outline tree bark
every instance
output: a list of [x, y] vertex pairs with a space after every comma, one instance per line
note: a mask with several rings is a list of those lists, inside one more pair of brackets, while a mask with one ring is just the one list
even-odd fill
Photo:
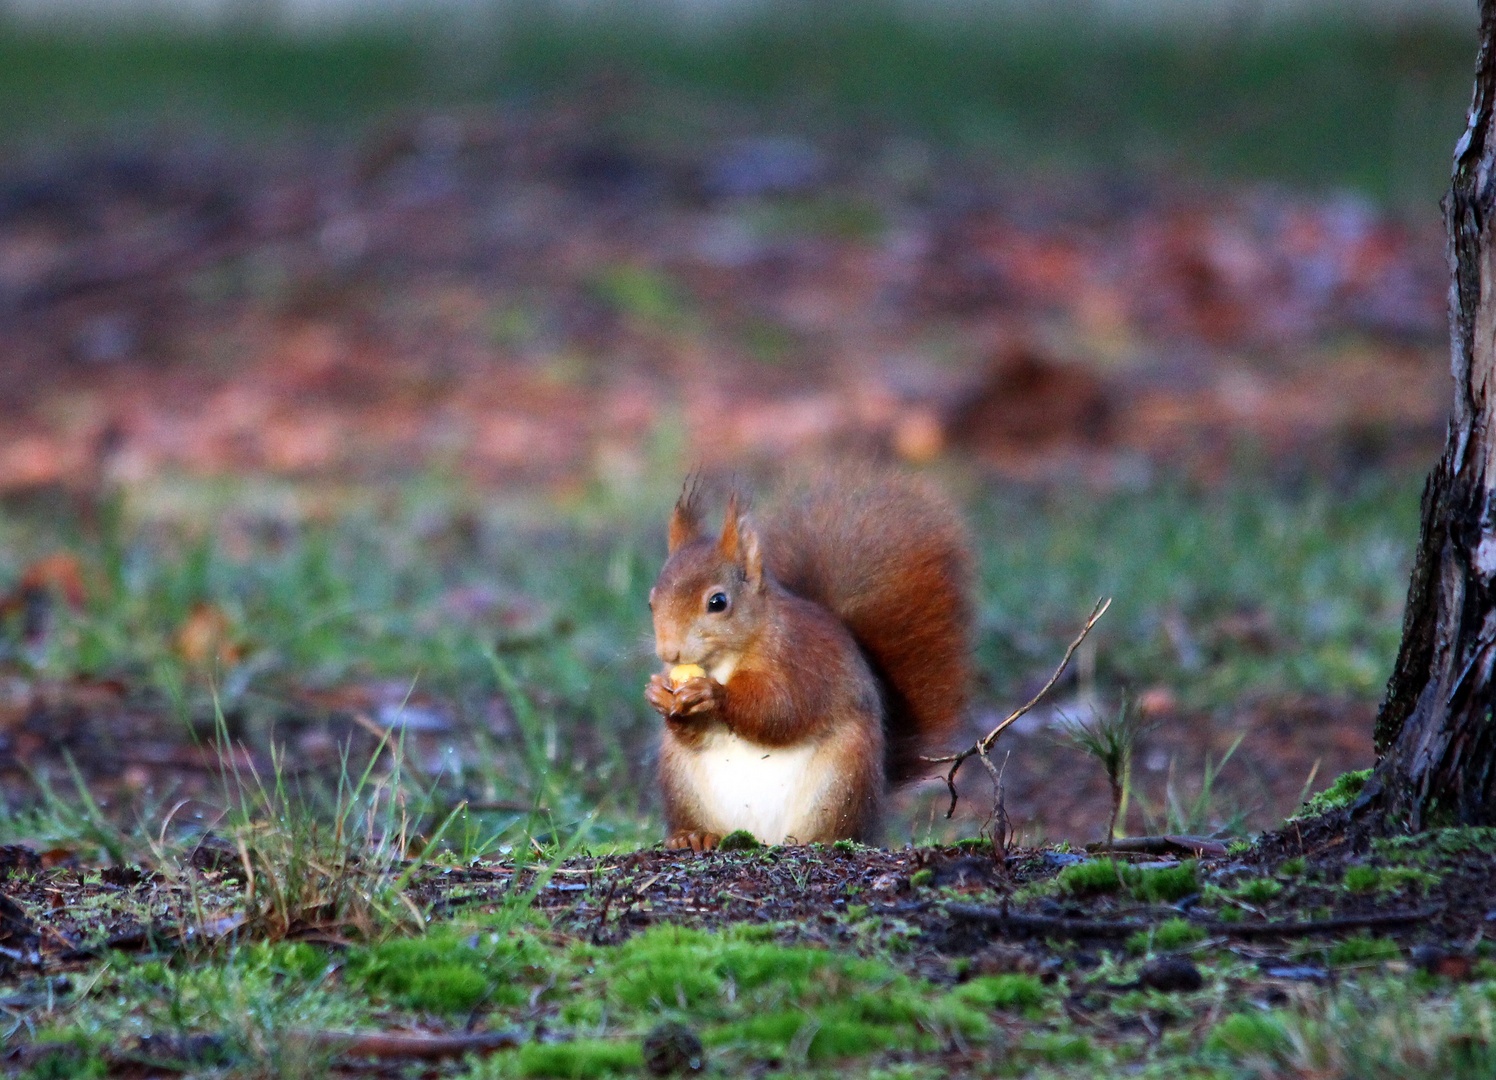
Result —
[[1414, 831], [1444, 824], [1496, 824], [1496, 689], [1491, 682], [1496, 661], [1496, 234], [1496, 0], [1482, 0], [1476, 79], [1467, 130], [1456, 146], [1451, 190], [1444, 204], [1452, 278], [1449, 301], [1454, 402], [1445, 449], [1424, 487], [1420, 542], [1411, 578], [1400, 651], [1373, 734], [1379, 761], [1355, 809], [1385, 829]]

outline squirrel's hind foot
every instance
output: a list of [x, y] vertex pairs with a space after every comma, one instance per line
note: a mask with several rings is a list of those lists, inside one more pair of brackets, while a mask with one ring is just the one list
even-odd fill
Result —
[[680, 830], [670, 835], [664, 842], [664, 847], [668, 850], [690, 850], [697, 853], [713, 850], [720, 844], [721, 839], [720, 835], [702, 830]]

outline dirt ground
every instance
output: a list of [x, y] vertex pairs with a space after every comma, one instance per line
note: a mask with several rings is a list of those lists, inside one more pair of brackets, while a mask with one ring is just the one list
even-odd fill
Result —
[[1442, 229], [1436, 215], [1405, 221], [1351, 196], [1305, 197], [1273, 188], [1007, 179], [931, 153], [890, 157], [875, 148], [828, 153], [790, 138], [669, 150], [619, 143], [597, 117], [541, 108], [407, 118], [344, 146], [94, 146], [8, 164], [0, 187], [0, 492], [248, 471], [325, 482], [386, 479], [438, 467], [484, 483], [560, 489], [636, 476], [665, 443], [708, 467], [854, 451], [925, 461], [949, 451], [970, 454], [1010, 476], [1128, 484], [1158, 464], [1220, 479], [1244, 442], [1330, 469], [1428, 457], [1447, 410]]

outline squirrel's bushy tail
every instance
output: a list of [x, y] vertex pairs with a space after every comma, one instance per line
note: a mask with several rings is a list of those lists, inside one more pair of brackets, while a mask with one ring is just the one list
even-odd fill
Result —
[[818, 481], [783, 507], [764, 528], [765, 565], [784, 587], [831, 610], [853, 634], [882, 684], [885, 698], [886, 776], [899, 784], [929, 770], [917, 758], [938, 749], [960, 728], [971, 680], [970, 544], [959, 516], [944, 497], [915, 477], [894, 472], [838, 473]]

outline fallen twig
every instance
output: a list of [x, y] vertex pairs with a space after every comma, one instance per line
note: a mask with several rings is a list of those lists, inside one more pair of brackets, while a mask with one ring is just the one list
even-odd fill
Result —
[[[987, 906], [953, 903], [946, 905], [945, 911], [957, 920], [981, 923], [1002, 932], [1014, 932], [1076, 938], [1090, 937], [1119, 938], [1156, 926], [1156, 922], [1137, 920], [1103, 920], [1018, 914]], [[1426, 920], [1434, 913], [1425, 911], [1371, 916], [1309, 921], [1292, 921], [1259, 923], [1192, 920], [1191, 924], [1214, 936], [1235, 937], [1293, 937], [1367, 929], [1390, 928]]]
[[990, 759], [989, 754], [994, 743], [1007, 728], [1034, 708], [1043, 697], [1057, 684], [1074, 654], [1112, 602], [1110, 598], [1099, 599], [1081, 630], [1066, 650], [1058, 666], [1046, 684], [1027, 702], [1008, 716], [969, 748], [955, 754], [934, 757], [924, 756], [919, 760], [933, 764], [951, 763], [951, 768], [944, 778], [949, 790], [951, 802], [945, 818], [952, 818], [957, 805], [958, 795], [954, 780], [963, 762], [974, 755], [979, 758], [997, 786], [1001, 787], [1001, 775]]
[[438, 1035], [423, 1035], [393, 1032], [344, 1032], [319, 1030], [298, 1032], [293, 1037], [319, 1049], [353, 1057], [398, 1058], [431, 1060], [517, 1047], [523, 1040], [515, 1031], [508, 1031]]
[[1306, 921], [1251, 923], [1202, 922], [1197, 924], [1213, 935], [1242, 937], [1305, 936], [1321, 933], [1334, 933], [1366, 929], [1393, 928], [1423, 921], [1432, 917], [1437, 912], [1423, 911], [1371, 916]]
[[1227, 855], [1227, 846], [1218, 841], [1200, 836], [1169, 835], [1120, 838], [1110, 843], [1103, 841], [1086, 844], [1087, 853], [1112, 853], [1162, 855], [1183, 854], [1215, 858]]

